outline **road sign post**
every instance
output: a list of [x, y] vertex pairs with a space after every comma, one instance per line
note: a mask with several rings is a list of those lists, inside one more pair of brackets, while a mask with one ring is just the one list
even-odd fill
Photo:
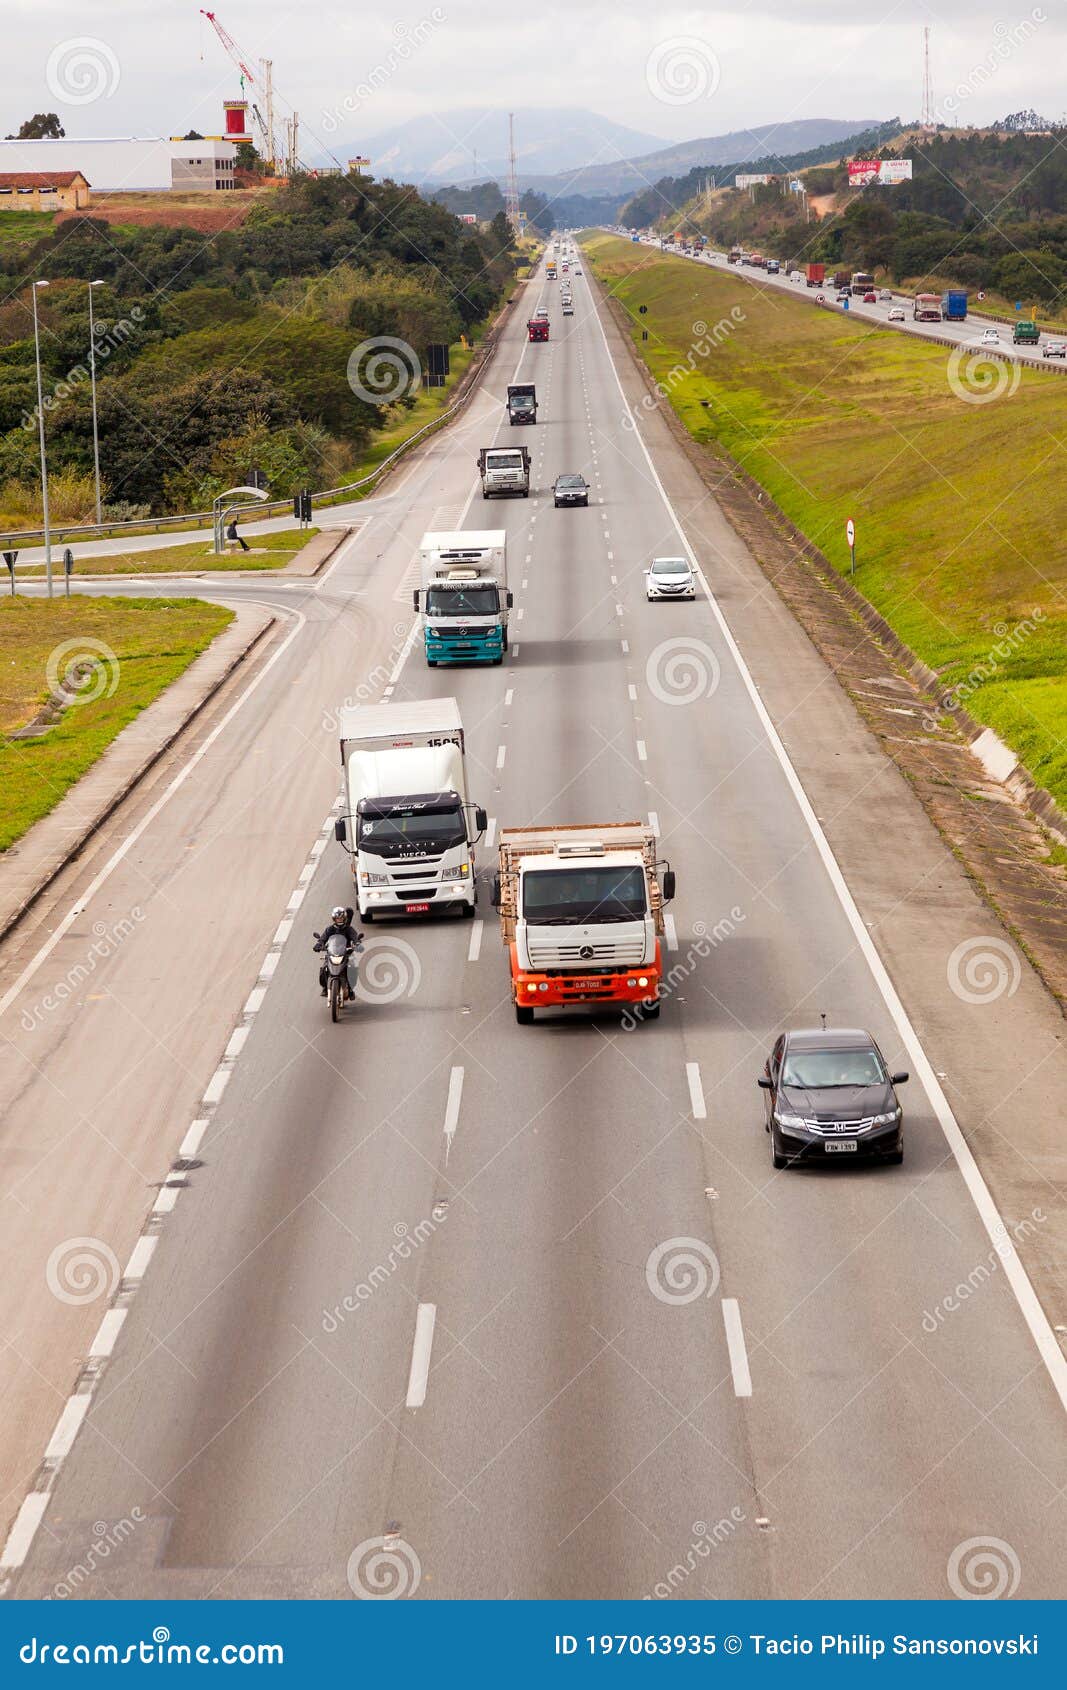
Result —
[[70, 595], [70, 579], [73, 569], [74, 561], [73, 552], [69, 546], [64, 549], [63, 558], [65, 582], [65, 595], [68, 599]]
[[850, 574], [854, 576], [855, 570], [855, 527], [853, 519], [849, 518], [846, 523], [846, 538], [850, 553]]
[[11, 586], [11, 596], [15, 596], [15, 566], [18, 554], [18, 550], [8, 550], [3, 552], [4, 561], [9, 570]]

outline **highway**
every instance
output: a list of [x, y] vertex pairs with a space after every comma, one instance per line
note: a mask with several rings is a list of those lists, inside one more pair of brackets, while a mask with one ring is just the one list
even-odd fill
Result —
[[[1054, 371], [1062, 369], [1067, 359], [1044, 357], [1042, 348], [1052, 342], [1062, 344], [1062, 336], [1043, 334], [1040, 346], [1012, 345], [1012, 326], [983, 315], [969, 296], [968, 317], [962, 322], [918, 322], [912, 317], [913, 295], [890, 290], [892, 294], [892, 299], [865, 305], [862, 298], [850, 297], [847, 316], [898, 332], [930, 338], [982, 358], [987, 352], [998, 353], [1012, 361]], [[832, 266], [827, 266], [827, 280], [822, 288], [808, 289], [805, 281], [793, 282], [784, 269], [777, 274], [742, 264], [729, 265], [726, 252], [709, 248], [697, 256], [666, 251], [666, 255], [722, 270], [763, 290], [775, 289], [813, 304], [821, 293], [825, 302], [820, 308], [844, 314], [844, 305], [836, 303], [836, 291], [832, 279]], [[889, 322], [888, 313], [895, 307], [906, 310], [903, 322]], [[991, 329], [999, 336], [996, 345], [983, 344], [981, 336]], [[646, 237], [639, 243], [660, 252], [659, 241]], [[884, 284], [879, 283], [874, 291], [881, 292]]]
[[[1026, 966], [1017, 992], [993, 1005], [967, 1004], [945, 986], [946, 956], [996, 923], [655, 415], [633, 430], [637, 379], [585, 276], [566, 324], [543, 277], [527, 286], [528, 305], [551, 301], [553, 340], [527, 346], [521, 303], [466, 416], [418, 454], [316, 583], [196, 583], [196, 592], [274, 603], [285, 622], [266, 668], [234, 684], [218, 738], [112, 868], [109, 854], [167, 790], [168, 764], [0, 960], [9, 1059], [0, 1086], [8, 1272], [1, 1293], [7, 1592], [47, 1596], [88, 1563], [74, 1595], [349, 1596], [353, 1553], [375, 1540], [406, 1560], [416, 1597], [942, 1597], [959, 1546], [991, 1536], [1011, 1547], [1027, 1598], [1059, 1595], [1067, 1546], [1063, 1357], [1012, 1250], [947, 1314], [945, 1297], [990, 1259], [992, 1199], [955, 1125], [976, 1138], [1005, 1220], [1060, 1224], [1064, 1151], [1039, 1135], [1067, 1080], [1059, 1014]], [[493, 853], [479, 846], [479, 919], [368, 927], [361, 1004], [334, 1028], [317, 993], [310, 937], [351, 884], [330, 824], [340, 782], [333, 713], [344, 697], [432, 698], [456, 695], [467, 731], [473, 797], [499, 826], [651, 818], [678, 878], [667, 962], [678, 967], [660, 1021], [627, 1031], [606, 1015], [516, 1024], [489, 890]], [[873, 1031], [893, 1068], [910, 1067], [904, 1167], [773, 1172], [755, 1083], [773, 1035], [821, 1013]], [[422, 531], [506, 526], [516, 608], [504, 667], [428, 670], [410, 632], [413, 564]], [[106, 1298], [78, 1303], [47, 1294], [45, 1261], [63, 1239], [103, 1239], [126, 1273], [108, 1326]], [[45, 988], [82, 956], [92, 922], [142, 911], [80, 996], [19, 1031]], [[531, 446], [536, 497], [485, 505], [475, 491], [474, 454], [496, 436]], [[642, 568], [681, 547], [679, 521], [711, 589], [692, 604], [646, 604]], [[501, 424], [504, 387], [517, 376], [537, 381], [540, 421], [519, 436]], [[583, 470], [594, 491], [588, 510], [554, 510], [546, 488], [562, 470]], [[34, 959], [68, 904], [80, 915], [39, 966]], [[91, 1546], [117, 1526], [122, 1545], [103, 1559]]]

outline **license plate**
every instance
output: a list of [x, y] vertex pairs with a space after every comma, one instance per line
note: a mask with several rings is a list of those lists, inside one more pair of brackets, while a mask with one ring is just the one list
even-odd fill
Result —
[[574, 989], [581, 991], [595, 990], [599, 989], [602, 983], [599, 979], [595, 978], [589, 979], [578, 979], [570, 982]]
[[826, 1154], [837, 1153], [856, 1152], [858, 1148], [857, 1140], [828, 1140], [825, 1145]]
[[[407, 913], [427, 913], [430, 909], [430, 905], [427, 901], [423, 903], [409, 903], [404, 906]], [[856, 1148], [853, 1144], [852, 1148]]]

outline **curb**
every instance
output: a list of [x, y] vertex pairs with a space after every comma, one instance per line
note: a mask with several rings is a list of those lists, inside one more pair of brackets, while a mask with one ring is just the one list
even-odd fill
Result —
[[[251, 631], [244, 645], [162, 741], [155, 745], [109, 794], [97, 810], [72, 837], [58, 856], [51, 859], [15, 908], [0, 912], [0, 942], [4, 942], [48, 888], [81, 852], [96, 830], [111, 816], [217, 695], [237, 671], [257, 650], [277, 626], [278, 617], [271, 613], [267, 620]], [[48, 820], [47, 816], [32, 826], [4, 855], [23, 849], [37, 827]], [[120, 733], [107, 749], [112, 749], [122, 737]], [[75, 792], [80, 783], [76, 781], [68, 792]]]
[[[823, 588], [839, 597], [929, 696], [934, 711], [952, 718], [988, 778], [996, 780], [1014, 800], [1062, 843], [1067, 845], [1067, 816], [1049, 791], [1039, 786], [1013, 751], [961, 706], [945, 699], [941, 679], [896, 633], [885, 619], [851, 582], [841, 576], [823, 552], [798, 528], [755, 478], [742, 469], [721, 443], [715, 442], [716, 455], [731, 479], [754, 497], [758, 495], [761, 510], [771, 516], [809, 563], [813, 564]], [[594, 279], [647, 390], [660, 399], [652, 373], [640, 355], [630, 336], [631, 319], [623, 306]], [[699, 464], [702, 449], [668, 402], [661, 410]], [[1007, 773], [992, 773], [985, 759], [975, 749], [977, 740], [984, 739], [1012, 761]]]

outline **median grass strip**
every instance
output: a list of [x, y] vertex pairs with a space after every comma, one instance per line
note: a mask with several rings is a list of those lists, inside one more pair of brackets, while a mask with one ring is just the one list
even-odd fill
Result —
[[1067, 381], [996, 360], [970, 365], [935, 345], [869, 326], [682, 259], [661, 256], [613, 237], [589, 235], [584, 242], [595, 272], [630, 316], [632, 338], [667, 398], [695, 440], [722, 445], [844, 575], [849, 571], [846, 518], [856, 522], [856, 586], [974, 717], [997, 731], [1037, 779], [1067, 808], [1067, 553], [1061, 540], [1067, 523]]
[[[200, 535], [194, 540], [154, 549], [133, 549], [112, 555], [79, 555], [76, 545], [71, 547], [75, 557], [74, 571], [76, 576], [103, 576], [119, 574], [153, 574], [186, 572], [275, 570], [286, 566], [319, 530], [310, 526], [302, 531], [294, 529], [245, 536], [250, 552], [234, 551], [216, 557], [211, 542]], [[53, 579], [61, 585], [63, 578], [63, 545], [53, 548]], [[16, 583], [25, 577], [42, 577], [46, 571], [43, 564], [16, 569]]]
[[[109, 746], [120, 731], [165, 690], [233, 619], [231, 610], [195, 600], [74, 598], [49, 601], [19, 597], [0, 600], [0, 850], [7, 850], [32, 824], [46, 814]], [[73, 701], [63, 709], [61, 688], [73, 665], [76, 673], [66, 688]], [[11, 736], [33, 724], [33, 736], [17, 740]]]

